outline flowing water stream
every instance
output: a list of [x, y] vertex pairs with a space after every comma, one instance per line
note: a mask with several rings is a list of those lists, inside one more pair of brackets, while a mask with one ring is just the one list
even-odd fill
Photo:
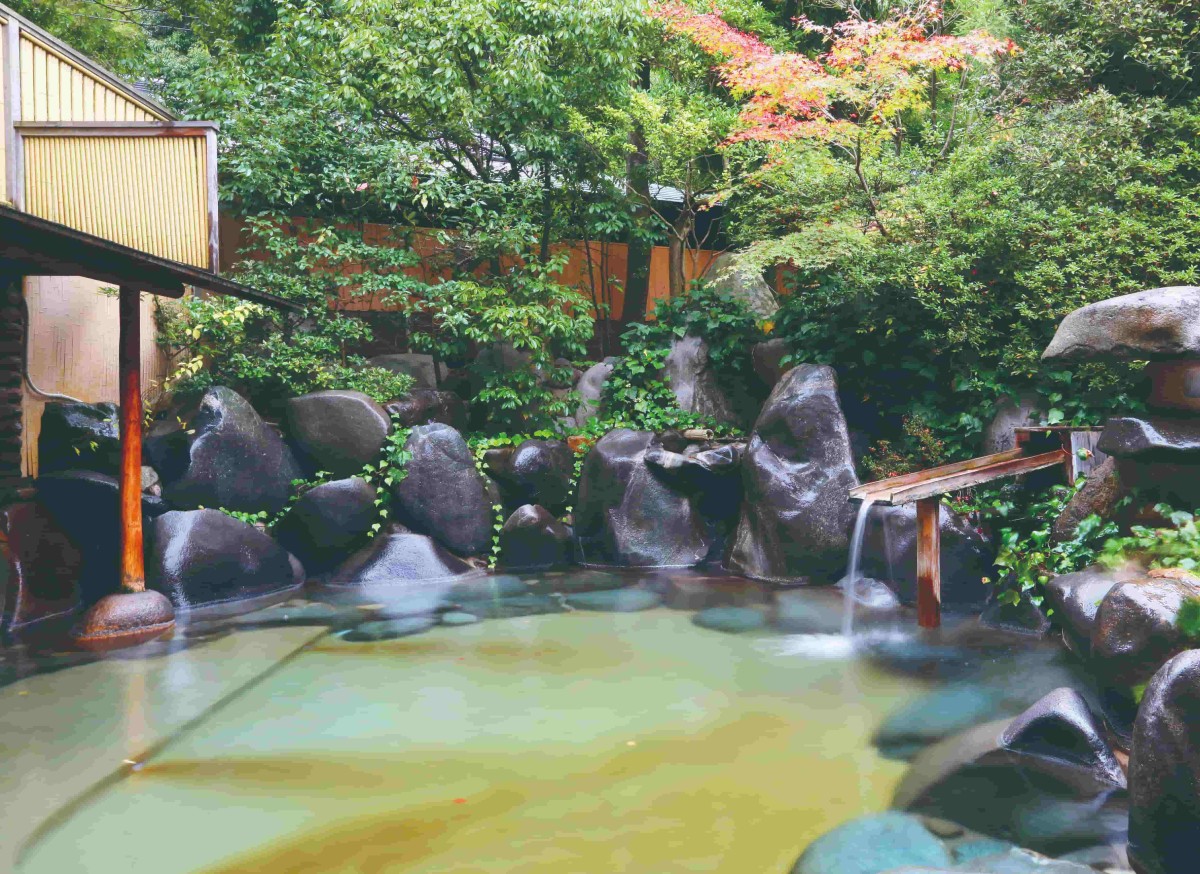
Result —
[[845, 577], [842, 582], [844, 593], [844, 609], [842, 627], [842, 635], [848, 639], [853, 637], [854, 608], [856, 603], [857, 587], [862, 575], [860, 570], [863, 541], [872, 502], [870, 498], [864, 498], [860, 503], [850, 543], [848, 563]]

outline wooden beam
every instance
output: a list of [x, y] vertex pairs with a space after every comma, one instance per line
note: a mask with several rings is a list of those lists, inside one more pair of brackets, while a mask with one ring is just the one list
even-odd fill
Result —
[[902, 487], [927, 481], [933, 478], [974, 470], [998, 463], [1024, 457], [1026, 453], [1018, 448], [1002, 452], [902, 475], [895, 476], [884, 480], [870, 482], [851, 489], [850, 494], [852, 500], [893, 492]]
[[145, 592], [141, 489], [142, 445], [142, 404], [140, 386], [141, 355], [140, 326], [141, 315], [140, 292], [137, 288], [125, 286], [120, 289], [119, 308], [120, 324], [119, 345], [120, 420], [121, 460], [119, 489], [121, 524], [121, 589], [126, 592]]
[[917, 602], [918, 622], [921, 628], [938, 628], [941, 622], [940, 528], [940, 497], [928, 497], [917, 502]]
[[895, 487], [887, 479], [878, 484], [880, 490], [864, 495], [865, 487], [860, 487], [851, 493], [851, 500], [860, 500], [869, 495], [873, 502], [895, 505], [902, 505], [980, 485], [998, 479], [1015, 476], [1055, 466], [1066, 466], [1070, 459], [1070, 454], [1064, 450], [1059, 449], [1035, 455], [1023, 455], [999, 461], [994, 460], [1009, 453], [983, 457], [990, 460], [987, 465], [963, 471], [953, 471], [954, 465], [932, 469], [902, 478], [915, 477], [917, 481]]
[[30, 121], [17, 123], [17, 130], [25, 137], [54, 137], [58, 138], [97, 137], [134, 137], [155, 138], [204, 137], [220, 128], [216, 122], [196, 121]]

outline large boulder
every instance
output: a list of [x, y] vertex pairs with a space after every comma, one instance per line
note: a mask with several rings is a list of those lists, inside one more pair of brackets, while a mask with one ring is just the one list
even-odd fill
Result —
[[291, 451], [275, 429], [263, 421], [247, 401], [230, 388], [215, 387], [207, 390], [194, 408], [180, 417], [185, 426], [180, 428], [175, 421], [161, 423], [152, 429], [145, 443], [146, 456], [162, 479], [163, 497], [175, 507], [190, 509], [208, 507], [249, 512], [276, 512], [284, 507], [292, 493], [292, 482], [302, 477], [302, 472]]
[[718, 382], [716, 372], [710, 361], [708, 344], [699, 337], [688, 335], [673, 342], [665, 363], [664, 373], [666, 381], [674, 395], [679, 409], [721, 422], [738, 423], [740, 419], [732, 402]]
[[1114, 458], [1106, 458], [1088, 474], [1083, 485], [1070, 499], [1056, 520], [1052, 529], [1052, 539], [1056, 542], [1062, 542], [1072, 538], [1083, 520], [1094, 514], [1105, 520], [1111, 518], [1117, 508], [1118, 503], [1128, 494], [1128, 488], [1122, 484]]
[[1181, 286], [1155, 289], [1121, 296], [1097, 302], [1073, 311], [1061, 323], [1052, 341], [1042, 355], [1043, 360], [1056, 362], [1140, 360], [1157, 361], [1200, 357], [1200, 323], [1195, 316], [1200, 307], [1200, 287]]
[[610, 356], [588, 368], [579, 379], [575, 387], [580, 403], [575, 414], [575, 422], [580, 427], [584, 427], [588, 421], [599, 413], [605, 380], [612, 372], [619, 358]]
[[65, 533], [43, 506], [32, 502], [19, 502], [0, 508], [0, 635], [16, 634], [58, 620], [66, 620], [82, 606], [79, 580], [82, 558]]
[[1166, 661], [1187, 647], [1187, 640], [1175, 621], [1185, 600], [1200, 598], [1200, 579], [1186, 575], [1174, 576], [1155, 576], [1152, 570], [1147, 576], [1117, 584], [1105, 595], [1098, 608], [1091, 638], [1091, 663], [1104, 681], [1113, 685], [1134, 686], [1148, 681]]
[[847, 492], [858, 483], [852, 460], [849, 435], [838, 397], [836, 376], [830, 367], [800, 364], [785, 374], [770, 395], [755, 424], [742, 463], [745, 499], [729, 559], [730, 569], [753, 578], [785, 582], [832, 582], [845, 567], [854, 510]]
[[992, 419], [985, 428], [983, 438], [983, 453], [988, 454], [997, 453], [1015, 448], [1016, 444], [1016, 428], [1033, 426], [1039, 423], [1037, 395], [1023, 395], [1015, 398], [1006, 396], [998, 403]]
[[1121, 839], [1125, 820], [1125, 778], [1102, 727], [1077, 691], [1065, 688], [1053, 691], [1013, 720], [987, 723], [940, 742], [919, 753], [897, 789], [893, 806], [952, 821], [975, 831], [1053, 855]]
[[[121, 538], [119, 484], [113, 477], [90, 471], [69, 471], [42, 476], [37, 481], [37, 500], [50, 514], [82, 556], [79, 583], [84, 603], [89, 604], [117, 590], [120, 578], [120, 542]], [[142, 495], [143, 525], [164, 513], [169, 509], [160, 498]]]
[[119, 409], [112, 403], [95, 404], [63, 402], [49, 402], [44, 407], [38, 441], [38, 469], [42, 474], [77, 469], [90, 470], [117, 476], [120, 466]]
[[818, 838], [804, 851], [791, 870], [791, 874], [882, 874], [907, 866], [918, 866], [924, 869], [947, 869], [954, 861], [941, 840], [928, 830], [919, 817], [892, 811], [857, 818], [841, 825]]
[[398, 520], [419, 533], [427, 534], [455, 553], [465, 556], [484, 554], [490, 548], [494, 515], [488, 483], [477, 471], [471, 450], [459, 432], [441, 423], [414, 427], [405, 446], [411, 457], [405, 469], [405, 476], [392, 489]]
[[310, 471], [327, 471], [336, 477], [348, 477], [361, 471], [365, 464], [377, 462], [392, 427], [387, 411], [366, 394], [356, 391], [329, 390], [312, 393], [289, 399], [287, 403], [287, 424], [289, 433]]
[[412, 427], [425, 424], [442, 423], [461, 431], [468, 427], [468, 412], [466, 404], [459, 395], [449, 391], [443, 391], [427, 388], [418, 388], [410, 391], [404, 398], [392, 401], [385, 405], [386, 412], [402, 427]]
[[1073, 650], [1085, 656], [1090, 653], [1092, 635], [1100, 603], [1115, 585], [1136, 575], [1107, 569], [1097, 564], [1077, 572], [1055, 576], [1047, 585], [1045, 596], [1047, 603], [1054, 611], [1054, 619], [1062, 629], [1065, 642]]
[[780, 337], [754, 344], [751, 348], [752, 365], [756, 374], [768, 389], [773, 389], [783, 375], [792, 365], [785, 365], [784, 360], [791, 352], [788, 342]]
[[499, 561], [507, 570], [542, 570], [566, 566], [571, 560], [573, 553], [572, 535], [570, 530], [543, 507], [535, 504], [527, 504], [518, 508], [506, 521], [499, 535]]
[[1129, 859], [1138, 874], [1167, 874], [1195, 870], [1197, 848], [1200, 844], [1200, 723], [1200, 650], [1190, 650], [1174, 657], [1156, 673], [1145, 691], [1134, 727], [1129, 774], [1130, 802]]
[[[861, 570], [866, 576], [887, 581], [904, 603], [914, 604], [917, 596], [916, 554], [917, 530], [915, 504], [896, 506], [872, 506], [864, 538]], [[993, 572], [994, 549], [988, 539], [964, 517], [942, 504], [939, 509], [941, 534], [942, 604], [952, 607], [976, 606], [985, 603], [993, 588], [982, 581]]]
[[674, 475], [661, 465], [647, 464], [648, 451], [661, 448], [652, 432], [615, 429], [607, 434], [591, 448], [583, 466], [575, 515], [578, 558], [581, 563], [633, 567], [689, 567], [706, 560], [714, 543], [714, 534], [698, 505], [698, 499], [687, 486], [685, 478]]
[[395, 373], [406, 374], [414, 378], [414, 389], [438, 389], [441, 381], [445, 379], [447, 372], [444, 364], [436, 364], [432, 355], [420, 353], [395, 353], [372, 357], [366, 362], [371, 366], [384, 368]]
[[380, 518], [376, 489], [362, 478], [352, 477], [321, 484], [303, 493], [274, 528], [274, 535], [287, 550], [299, 558], [308, 571], [315, 573], [329, 569], [345, 558], [360, 545]]
[[761, 320], [770, 320], [779, 308], [778, 298], [764, 278], [761, 271], [750, 267], [740, 265], [737, 253], [725, 252], [717, 257], [707, 271], [706, 278], [716, 291], [729, 296], [742, 303]]
[[511, 450], [499, 450], [488, 453], [487, 459], [489, 471], [496, 480], [507, 505], [539, 504], [554, 512], [562, 513], [571, 501], [571, 491], [574, 468], [574, 455], [563, 440], [530, 439]]
[[188, 613], [193, 618], [213, 618], [249, 612], [290, 598], [304, 582], [303, 571], [284, 548], [257, 528], [214, 509], [168, 512], [156, 519], [152, 528], [146, 569], [148, 586], [168, 596], [178, 614]]

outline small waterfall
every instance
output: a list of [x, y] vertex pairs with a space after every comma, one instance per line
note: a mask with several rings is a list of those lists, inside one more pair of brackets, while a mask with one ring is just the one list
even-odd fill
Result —
[[850, 638], [853, 633], [853, 623], [857, 584], [862, 575], [860, 569], [862, 548], [869, 512], [872, 502], [869, 497], [861, 500], [850, 543], [847, 572], [842, 582], [844, 598], [844, 606], [842, 626], [843, 637]]

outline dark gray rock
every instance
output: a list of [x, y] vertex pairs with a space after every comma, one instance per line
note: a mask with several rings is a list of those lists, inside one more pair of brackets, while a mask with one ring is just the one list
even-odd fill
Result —
[[435, 369], [435, 363], [432, 355], [420, 353], [395, 353], [371, 357], [367, 363], [372, 366], [384, 368], [395, 373], [413, 376], [415, 389], [439, 389], [439, 376], [444, 380], [446, 373], [445, 364], [439, 364]]
[[765, 611], [751, 607], [717, 606], [705, 609], [695, 614], [692, 620], [694, 624], [701, 628], [735, 634], [758, 630], [766, 626], [767, 618]]
[[16, 502], [0, 508], [0, 634], [5, 636], [38, 627], [46, 628], [48, 623], [67, 622], [83, 607], [80, 587], [81, 555], [45, 507], [33, 502]]
[[41, 474], [72, 470], [90, 470], [116, 476], [120, 467], [119, 413], [116, 405], [111, 403], [96, 404], [49, 402], [44, 406], [38, 440], [38, 467]]
[[792, 874], [882, 874], [907, 866], [947, 869], [952, 863], [952, 858], [943, 843], [927, 829], [918, 817], [890, 811], [852, 820], [819, 837], [804, 851], [791, 870]]
[[1054, 620], [1062, 629], [1065, 641], [1075, 651], [1085, 656], [1090, 653], [1092, 633], [1095, 625], [1096, 615], [1102, 600], [1117, 583], [1134, 575], [1106, 569], [1097, 564], [1078, 572], [1056, 576], [1047, 584], [1045, 597], [1048, 605], [1054, 612]]
[[1129, 833], [1129, 857], [1137, 874], [1174, 874], [1195, 869], [1197, 848], [1200, 844], [1200, 670], [1200, 650], [1190, 650], [1174, 657], [1154, 675], [1143, 697], [1134, 729], [1129, 774], [1131, 801]]
[[409, 616], [392, 619], [365, 621], [344, 634], [342, 639], [353, 642], [378, 642], [402, 638], [421, 633], [433, 627], [434, 621], [430, 616]]
[[791, 354], [791, 350], [787, 341], [780, 338], [776, 338], [754, 344], [751, 348], [752, 364], [755, 373], [768, 389], [772, 389], [783, 375], [792, 365], [784, 365], [784, 358]]
[[984, 431], [982, 447], [984, 454], [997, 453], [1015, 448], [1016, 444], [1015, 428], [1032, 426], [1039, 423], [1037, 395], [1023, 395], [1016, 398], [1004, 397], [998, 405], [993, 418]]
[[389, 402], [383, 409], [402, 427], [412, 427], [425, 424], [442, 423], [461, 431], [468, 427], [468, 412], [466, 404], [459, 395], [449, 391], [442, 391], [426, 388], [418, 388], [410, 391], [404, 398]]
[[1051, 629], [1050, 620], [1039, 607], [1026, 598], [1021, 598], [1015, 605], [1008, 602], [994, 599], [987, 604], [980, 616], [980, 621], [983, 626], [1002, 631], [1039, 637], [1045, 636]]
[[724, 252], [715, 259], [708, 269], [705, 277], [718, 293], [727, 295], [742, 303], [760, 320], [767, 320], [773, 318], [779, 307], [778, 298], [763, 276], [762, 271], [740, 264], [738, 253]]
[[173, 511], [160, 516], [153, 525], [147, 562], [147, 585], [169, 597], [178, 614], [189, 613], [194, 617], [213, 617], [250, 612], [290, 597], [304, 581], [303, 576], [297, 577], [289, 553], [271, 538], [254, 527], [217, 510], [205, 509], [193, 511]]
[[164, 498], [175, 507], [186, 508], [210, 507], [249, 512], [276, 512], [284, 507], [292, 494], [292, 482], [302, 477], [302, 471], [278, 432], [262, 420], [246, 400], [229, 388], [215, 387], [207, 390], [194, 408], [181, 415], [186, 427], [177, 427], [178, 422], [164, 422], [152, 429], [145, 442], [145, 455], [162, 479]]
[[484, 554], [491, 546], [494, 514], [487, 481], [478, 474], [473, 456], [466, 442], [455, 429], [443, 424], [431, 424], [414, 428], [406, 444], [411, 456], [404, 478], [392, 488], [398, 520], [417, 532], [429, 535], [457, 554], [467, 556]]
[[608, 612], [636, 612], [653, 608], [662, 605], [662, 599], [660, 595], [650, 590], [637, 588], [628, 588], [571, 593], [566, 597], [567, 603], [575, 609]]
[[331, 390], [312, 393], [289, 399], [286, 406], [288, 431], [310, 471], [327, 471], [336, 477], [348, 477], [360, 472], [366, 464], [377, 462], [392, 427], [389, 416], [383, 408], [366, 394], [356, 391]]
[[559, 440], [531, 439], [523, 442], [511, 452], [502, 451], [489, 453], [488, 462], [489, 471], [496, 480], [507, 505], [539, 504], [554, 513], [562, 513], [571, 501], [571, 488], [574, 469], [574, 456], [566, 443]]
[[531, 503], [518, 508], [506, 521], [499, 535], [500, 556], [499, 561], [508, 570], [540, 570], [563, 567], [570, 563], [573, 553], [572, 532], [543, 507]]
[[[952, 607], [975, 607], [983, 604], [991, 593], [991, 587], [982, 581], [994, 573], [993, 561], [994, 551], [989, 540], [966, 519], [942, 504], [939, 509], [941, 536], [942, 604]], [[862, 569], [867, 576], [887, 581], [905, 604], [915, 604], [917, 592], [916, 563], [916, 507], [910, 504], [901, 506], [872, 506], [864, 539]]]
[[1066, 362], [1086, 361], [1163, 360], [1200, 357], [1200, 322], [1195, 317], [1200, 308], [1200, 288], [1183, 286], [1156, 289], [1124, 295], [1088, 305], [1072, 312], [1062, 321], [1052, 341], [1042, 355], [1043, 361]]
[[[89, 604], [117, 590], [120, 579], [120, 541], [121, 537], [119, 487], [117, 480], [104, 474], [90, 471], [67, 471], [41, 476], [37, 481], [37, 502], [45, 508], [80, 554], [82, 559], [79, 581], [83, 602]], [[160, 498], [142, 495], [143, 525], [169, 510]]]
[[718, 382], [716, 372], [710, 361], [707, 343], [701, 338], [689, 335], [674, 341], [665, 363], [664, 376], [674, 395], [679, 409], [724, 423], [738, 423], [740, 419], [732, 402]]
[[1128, 489], [1121, 481], [1114, 458], [1107, 458], [1089, 473], [1083, 486], [1071, 497], [1066, 506], [1055, 522], [1052, 531], [1052, 538], [1055, 543], [1066, 541], [1073, 537], [1080, 523], [1089, 516], [1096, 515], [1103, 519], [1110, 519], [1116, 510], [1119, 501], [1128, 494]]
[[580, 427], [585, 426], [588, 420], [594, 417], [598, 414], [602, 398], [604, 382], [612, 371], [615, 363], [621, 359], [611, 356], [585, 370], [575, 387], [580, 400], [580, 405], [575, 412], [575, 422]]
[[800, 364], [785, 374], [772, 392], [755, 423], [742, 464], [745, 497], [729, 560], [730, 569], [754, 578], [776, 581], [831, 582], [844, 570], [854, 509], [848, 498], [848, 490], [857, 485], [846, 424], [837, 395], [836, 376], [830, 367]]
[[1012, 721], [986, 723], [930, 747], [918, 755], [897, 790], [893, 803], [896, 807], [951, 820], [980, 833], [1053, 854], [1120, 839], [1125, 814], [1124, 777], [1098, 723], [1079, 694], [1069, 688], [1053, 691]]
[[1187, 647], [1187, 640], [1176, 624], [1178, 612], [1185, 600], [1200, 597], [1200, 581], [1193, 577], [1177, 578], [1149, 576], [1115, 585], [1104, 597], [1097, 611], [1091, 639], [1091, 664], [1106, 683], [1133, 686], [1148, 681], [1166, 661]]
[[309, 572], [318, 573], [333, 567], [364, 542], [373, 525], [380, 519], [376, 490], [362, 478], [352, 477], [318, 485], [301, 495], [274, 529], [274, 534], [281, 544], [301, 560]]
[[1129, 417], [1108, 419], [1098, 445], [1099, 450], [1116, 458], [1137, 460], [1141, 462], [1160, 463], [1184, 462], [1200, 460], [1200, 422], [1193, 418], [1180, 419], [1157, 416], [1145, 419]]
[[575, 515], [578, 556], [580, 563], [634, 567], [691, 567], [705, 560], [713, 546], [714, 536], [695, 499], [685, 491], [685, 484], [671, 479], [659, 468], [651, 468], [646, 462], [647, 451], [654, 447], [655, 437], [652, 433], [618, 429], [608, 433], [592, 447], [583, 466]]

